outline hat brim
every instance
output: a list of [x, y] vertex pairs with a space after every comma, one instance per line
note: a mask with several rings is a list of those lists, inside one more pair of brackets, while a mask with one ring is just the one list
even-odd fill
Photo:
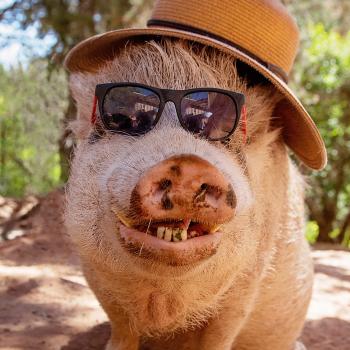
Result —
[[181, 30], [157, 27], [152, 28], [128, 29], [115, 30], [91, 37], [83, 41], [74, 47], [68, 54], [65, 60], [65, 67], [71, 72], [97, 72], [99, 67], [107, 60], [111, 60], [126, 42], [130, 40], [145, 40], [158, 37], [168, 37], [184, 39], [193, 41], [210, 46], [232, 55], [253, 68], [269, 80], [284, 97], [284, 99], [278, 109], [278, 115], [282, 122], [282, 132], [284, 140], [287, 145], [305, 165], [316, 170], [320, 170], [324, 168], [327, 162], [327, 156], [325, 146], [320, 134], [314, 122], [301, 103], [284, 81], [260, 63], [238, 49], [233, 47], [218, 40], [202, 35]]

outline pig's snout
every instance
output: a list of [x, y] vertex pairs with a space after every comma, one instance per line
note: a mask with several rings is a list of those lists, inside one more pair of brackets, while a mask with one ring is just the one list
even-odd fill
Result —
[[233, 217], [236, 205], [236, 197], [231, 185], [217, 168], [205, 160], [193, 155], [181, 155], [169, 158], [159, 163], [151, 168], [142, 176], [132, 192], [131, 201], [131, 211], [135, 213], [140, 219], [154, 219], [158, 220], [167, 219], [192, 219], [196, 221], [219, 224], [226, 222]]

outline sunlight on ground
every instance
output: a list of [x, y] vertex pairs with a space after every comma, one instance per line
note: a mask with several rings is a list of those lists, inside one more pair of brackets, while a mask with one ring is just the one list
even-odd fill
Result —
[[349, 254], [339, 254], [340, 251], [335, 251], [319, 250], [313, 252], [316, 276], [312, 301], [308, 313], [308, 318], [313, 320], [328, 317], [335, 317], [350, 321], [350, 300], [349, 296], [350, 290], [350, 263]]

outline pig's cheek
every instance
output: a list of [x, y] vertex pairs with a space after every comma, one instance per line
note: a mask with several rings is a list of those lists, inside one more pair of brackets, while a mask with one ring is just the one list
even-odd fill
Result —
[[84, 192], [82, 188], [72, 189], [72, 188], [76, 182], [72, 180], [70, 185], [71, 189], [68, 189], [67, 198], [67, 204], [65, 214], [65, 220], [68, 231], [71, 238], [76, 243], [78, 247], [83, 247], [87, 249], [93, 248], [97, 243], [93, 241], [96, 238], [97, 218], [98, 217], [96, 205], [92, 205], [90, 192]]
[[221, 273], [224, 273], [228, 279], [232, 278], [237, 275], [237, 272], [248, 268], [251, 262], [250, 257], [254, 256], [254, 252], [257, 244], [255, 236], [256, 236], [255, 231], [256, 227], [252, 223], [251, 218], [242, 214], [224, 226], [223, 231], [222, 239], [217, 252], [213, 257], [220, 269]]
[[115, 165], [111, 165], [105, 173], [100, 176], [97, 182], [100, 192], [101, 202], [103, 202], [103, 209], [106, 215], [116, 215], [112, 213], [119, 212], [124, 212], [124, 213], [128, 211], [128, 202], [127, 198], [129, 198], [131, 193], [130, 186], [133, 182], [131, 178], [127, 181], [123, 181], [121, 173], [121, 169], [115, 167]]
[[99, 182], [99, 177], [106, 165], [104, 161], [98, 155], [94, 154], [93, 150], [87, 150], [81, 148], [77, 150], [75, 158], [72, 165], [71, 175], [68, 183], [67, 196], [66, 219], [70, 227], [75, 227], [74, 231], [78, 231], [79, 227], [81, 232], [92, 232], [97, 226], [96, 220], [107, 213], [106, 200]]

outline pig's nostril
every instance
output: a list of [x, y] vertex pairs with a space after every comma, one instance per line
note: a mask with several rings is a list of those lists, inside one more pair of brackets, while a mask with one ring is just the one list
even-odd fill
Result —
[[214, 186], [208, 185], [206, 189], [207, 196], [208, 195], [214, 197], [215, 199], [219, 199], [221, 196], [223, 192], [222, 188], [218, 186]]
[[208, 183], [203, 183], [200, 187], [196, 194], [194, 198], [194, 203], [199, 203], [203, 202], [213, 208], [218, 208], [220, 204], [220, 199], [223, 193], [223, 191], [219, 186], [215, 186], [207, 184]]
[[217, 200], [221, 197], [222, 193], [222, 191], [220, 187], [207, 184], [208, 183], [203, 183], [200, 187], [194, 198], [196, 202], [197, 201], [203, 201], [207, 199], [205, 198], [211, 197], [215, 198]]
[[172, 183], [171, 180], [167, 179], [162, 179], [159, 183], [159, 189], [164, 191], [165, 190], [171, 187]]
[[206, 191], [208, 189], [209, 185], [205, 183], [203, 183], [200, 188], [201, 188], [202, 191]]
[[174, 205], [168, 196], [165, 192], [161, 199], [161, 204], [164, 210], [171, 210], [174, 206]]
[[205, 183], [203, 183], [200, 187], [196, 194], [195, 193], [194, 200], [196, 202], [201, 202], [205, 201], [206, 194], [207, 188], [208, 190], [208, 185]]

